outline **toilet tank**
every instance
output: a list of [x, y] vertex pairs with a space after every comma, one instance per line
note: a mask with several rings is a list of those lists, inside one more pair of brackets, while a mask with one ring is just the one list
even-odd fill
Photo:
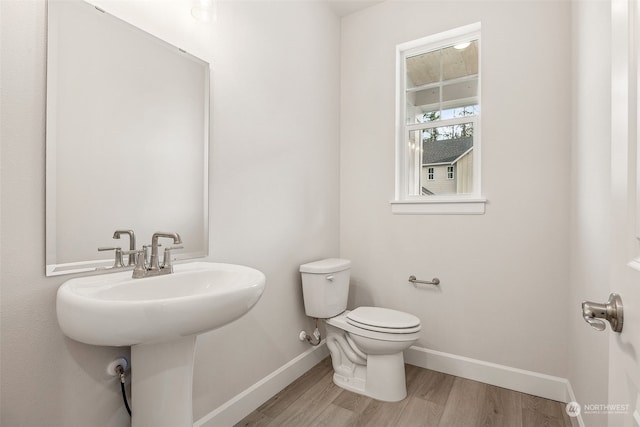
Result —
[[348, 296], [351, 262], [345, 259], [331, 258], [300, 265], [300, 270], [302, 278], [303, 293], [306, 316], [323, 319], [334, 317], [346, 310]]

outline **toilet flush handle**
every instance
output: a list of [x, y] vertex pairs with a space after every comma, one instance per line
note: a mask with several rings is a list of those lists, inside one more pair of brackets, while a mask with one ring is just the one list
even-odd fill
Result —
[[331, 281], [333, 281], [334, 277], [333, 275], [328, 275], [324, 278], [326, 278], [326, 280]]

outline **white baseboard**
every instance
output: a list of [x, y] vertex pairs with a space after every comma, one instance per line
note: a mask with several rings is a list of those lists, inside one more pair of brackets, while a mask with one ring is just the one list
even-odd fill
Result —
[[309, 349], [245, 390], [195, 422], [193, 427], [221, 427], [232, 426], [248, 415], [273, 396], [328, 356], [329, 352], [323, 340], [320, 345]]
[[[586, 427], [581, 413], [574, 417], [571, 417], [572, 427]], [[568, 389], [567, 387], [568, 402], [575, 402], [577, 401], [573, 390], [569, 381], [567, 379], [567, 383]]]
[[[575, 396], [568, 379], [534, 372], [419, 347], [413, 346], [404, 352], [405, 362], [420, 367], [545, 398], [563, 402], [576, 401]], [[323, 339], [321, 345], [309, 349], [195, 422], [193, 427], [220, 427], [233, 426], [330, 354]], [[571, 419], [575, 427], [585, 427], [582, 416]]]
[[416, 366], [465, 378], [537, 396], [562, 402], [569, 402], [574, 397], [568, 379], [515, 368], [452, 354], [432, 350], [420, 347], [413, 346], [405, 351], [405, 362]]
[[[566, 403], [576, 401], [575, 395], [568, 379], [520, 369], [447, 353], [441, 352], [420, 347], [412, 346], [404, 352], [405, 362], [412, 365], [488, 384], [545, 398]], [[585, 427], [581, 414], [571, 419], [573, 427]]]

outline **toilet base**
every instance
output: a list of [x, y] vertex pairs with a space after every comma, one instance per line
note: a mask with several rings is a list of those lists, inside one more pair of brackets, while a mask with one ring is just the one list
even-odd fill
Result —
[[403, 400], [407, 394], [403, 351], [411, 346], [418, 338], [418, 331], [406, 334], [371, 332], [349, 324], [346, 317], [349, 312], [345, 312], [340, 315], [326, 320], [326, 343], [331, 355], [334, 372], [333, 380], [336, 385], [350, 391], [383, 401], [394, 402]]
[[382, 401], [395, 402], [403, 400], [407, 396], [403, 352], [387, 355], [368, 355], [367, 359], [366, 366], [356, 365], [353, 376], [346, 376], [335, 372], [333, 376], [333, 382], [340, 387], [352, 392], [367, 396]]

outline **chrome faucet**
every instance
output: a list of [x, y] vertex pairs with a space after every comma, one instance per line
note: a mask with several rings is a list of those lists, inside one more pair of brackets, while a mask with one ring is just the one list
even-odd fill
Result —
[[[149, 270], [160, 270], [158, 255], [158, 238], [163, 237], [168, 238], [172, 238], [174, 244], [181, 244], [182, 241], [178, 233], [172, 233], [156, 232], [152, 235], [151, 252], [150, 263]], [[163, 260], [163, 264], [166, 263], [167, 260]]]
[[171, 260], [171, 250], [176, 249], [182, 249], [182, 246], [177, 246], [166, 248], [164, 252], [164, 256], [162, 266], [159, 262], [158, 249], [160, 245], [157, 240], [161, 237], [173, 239], [173, 244], [181, 244], [182, 240], [178, 233], [171, 233], [157, 232], [152, 235], [151, 254], [148, 265], [147, 262], [146, 250], [148, 246], [143, 246], [143, 249], [136, 251], [134, 255], [136, 257], [135, 266], [132, 278], [141, 278], [154, 276], [164, 274], [169, 274], [173, 272], [173, 266]]

